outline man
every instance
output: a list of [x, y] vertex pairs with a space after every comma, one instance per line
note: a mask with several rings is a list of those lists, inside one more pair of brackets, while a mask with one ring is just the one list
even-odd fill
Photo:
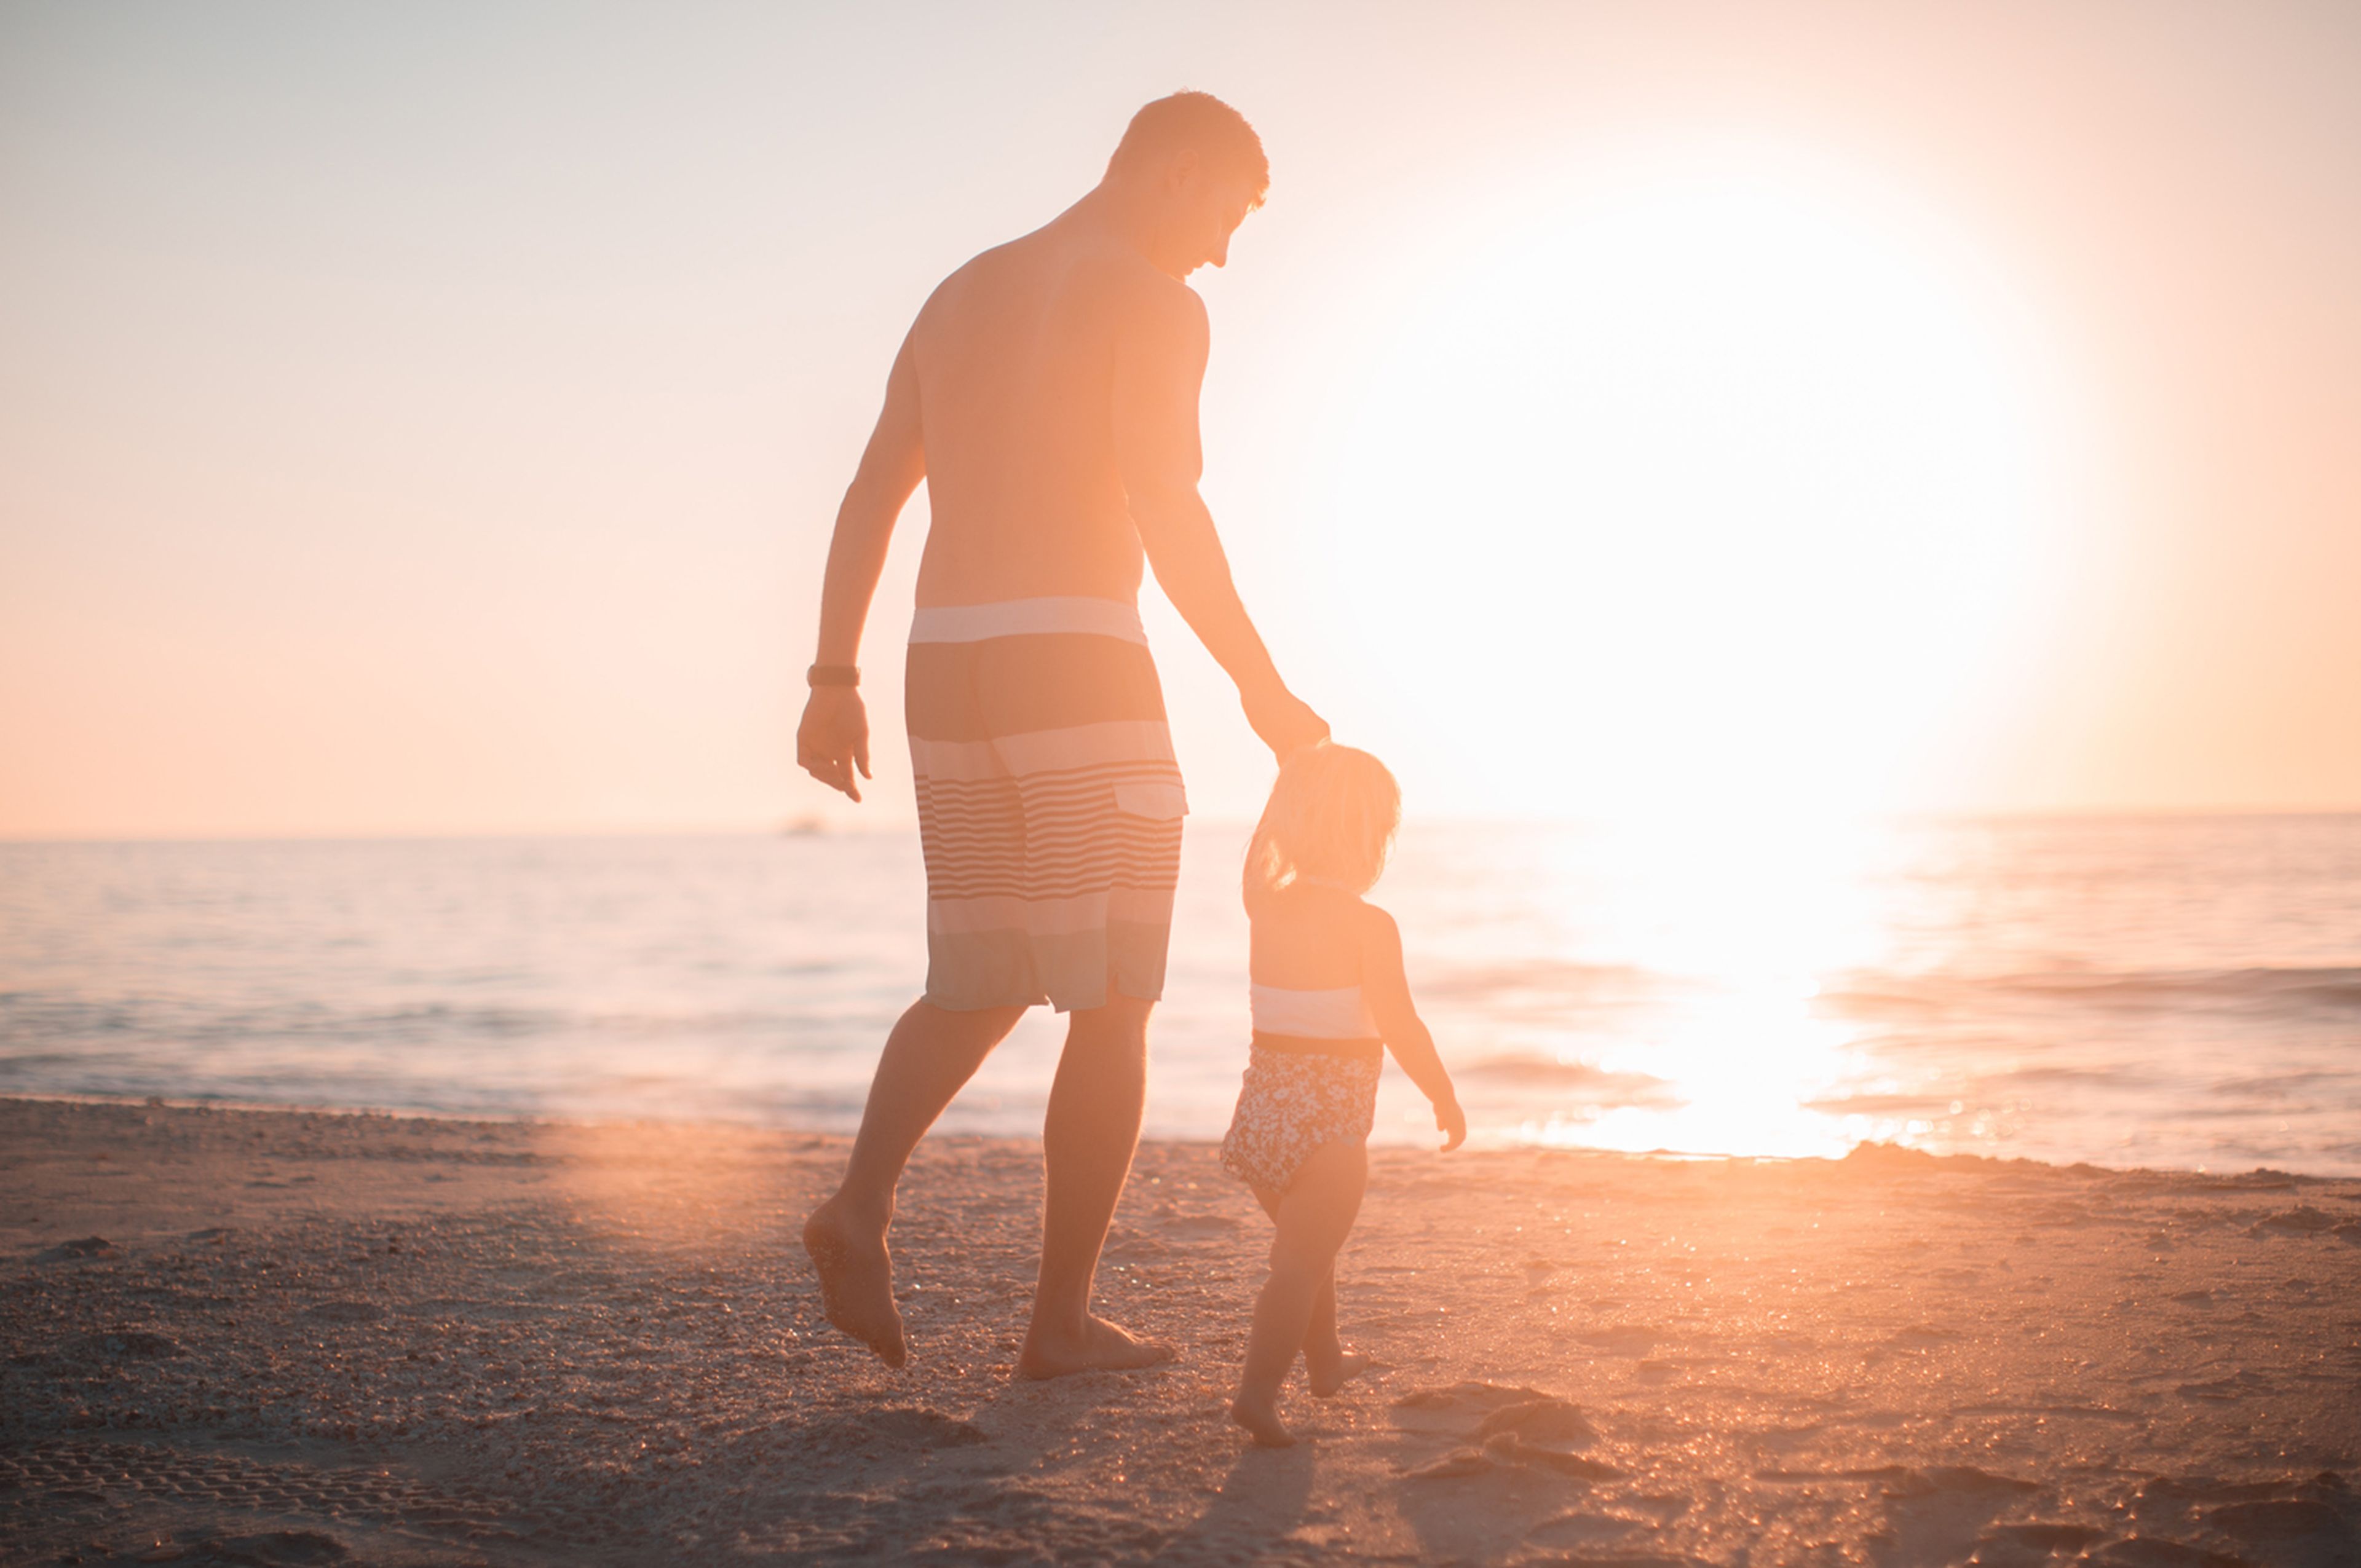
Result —
[[1224, 265], [1231, 235], [1268, 191], [1268, 166], [1257, 134], [1235, 111], [1209, 95], [1186, 92], [1146, 105], [1131, 122], [1099, 185], [1046, 227], [974, 258], [928, 299], [894, 360], [883, 411], [839, 513], [827, 564], [812, 691], [797, 736], [799, 765], [855, 800], [868, 768], [868, 728], [853, 665], [897, 514], [922, 478], [929, 484], [932, 522], [918, 576], [905, 698], [928, 882], [928, 988], [887, 1038], [843, 1181], [804, 1230], [831, 1322], [898, 1367], [906, 1354], [886, 1243], [898, 1179], [915, 1145], [1028, 1006], [1046, 1001], [1071, 1018], [1043, 1127], [1047, 1190], [1038, 1295], [1017, 1369], [1029, 1377], [1151, 1365], [1170, 1355], [1089, 1310], [1094, 1268], [1136, 1148], [1144, 1099], [1147, 1017], [1161, 992], [1185, 799], [1136, 603], [1145, 557], [1175, 608], [1236, 684], [1248, 722], [1279, 756], [1325, 737], [1326, 724], [1287, 689], [1238, 598], [1212, 519], [1199, 494], [1198, 398], [1209, 345], [1205, 309], [1183, 280], [1201, 265]]

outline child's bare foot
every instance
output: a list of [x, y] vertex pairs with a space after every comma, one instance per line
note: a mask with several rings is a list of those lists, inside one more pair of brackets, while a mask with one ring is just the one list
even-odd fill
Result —
[[1351, 1380], [1369, 1370], [1374, 1364], [1368, 1355], [1338, 1351], [1316, 1356], [1306, 1351], [1306, 1364], [1310, 1391], [1316, 1397], [1323, 1398], [1334, 1397]]
[[1277, 1448], [1292, 1446], [1296, 1441], [1279, 1417], [1275, 1400], [1251, 1400], [1242, 1393], [1233, 1402], [1229, 1411], [1232, 1420], [1250, 1433], [1257, 1445]]

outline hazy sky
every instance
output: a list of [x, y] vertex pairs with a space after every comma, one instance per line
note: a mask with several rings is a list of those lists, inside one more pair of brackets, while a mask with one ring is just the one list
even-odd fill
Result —
[[[326, 6], [13, 4], [0, 10], [0, 835], [214, 834], [741, 827], [835, 809], [791, 762], [826, 535], [901, 333], [932, 283], [974, 251], [1042, 223], [1090, 185], [1133, 107], [1183, 84], [1229, 97], [1264, 134], [1275, 186], [1203, 292], [1213, 315], [1205, 482], [1249, 601], [1289, 675], [1339, 729], [1395, 762], [1415, 812], [1595, 812], [1657, 799], [1706, 809], [1747, 798], [1960, 808], [2361, 807], [2361, 7], [2347, 4], [1896, 5]], [[1199, 811], [1249, 812], [1268, 773], [1215, 671], [1159, 605], [1150, 616]], [[883, 775], [866, 820], [907, 816], [897, 672], [924, 495], [907, 516], [865, 650]]]

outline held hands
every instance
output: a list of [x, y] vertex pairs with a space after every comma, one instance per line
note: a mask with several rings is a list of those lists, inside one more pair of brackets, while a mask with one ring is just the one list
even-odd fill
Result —
[[864, 706], [856, 687], [819, 685], [811, 690], [796, 735], [796, 762], [813, 777], [858, 802], [861, 798], [855, 770], [860, 778], [871, 777], [868, 723]]
[[1460, 1146], [1465, 1141], [1467, 1135], [1466, 1118], [1455, 1095], [1434, 1104], [1436, 1128], [1445, 1135], [1440, 1152], [1449, 1152]]
[[1281, 763], [1296, 751], [1329, 739], [1330, 728], [1308, 705], [1277, 684], [1268, 690], [1240, 693], [1243, 706], [1251, 727]]

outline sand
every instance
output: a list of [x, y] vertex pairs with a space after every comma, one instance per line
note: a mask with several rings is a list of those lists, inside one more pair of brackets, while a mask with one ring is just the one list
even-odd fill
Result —
[[795, 1230], [843, 1157], [842, 1140], [742, 1128], [527, 1124], [16, 1101], [0, 1102], [0, 1552], [6, 1563], [1327, 1562], [2205, 1565], [2361, 1563], [2361, 1181], [2068, 1169], [1865, 1149], [1839, 1162], [1675, 1161], [1547, 1151], [1377, 1152], [1368, 1202], [1339, 1275], [1346, 1334], [1384, 1365], [1331, 1402], [1290, 1390], [1298, 1448], [1255, 1450], [1224, 1419], [1268, 1226], [1203, 1145], [1144, 1147], [1102, 1272], [1104, 1309], [1181, 1349], [1169, 1367], [1036, 1384], [1013, 1379], [1038, 1216], [1038, 1146], [1016, 1140], [930, 1139], [911, 1171], [896, 1237], [915, 1359], [895, 1374], [826, 1327]]

